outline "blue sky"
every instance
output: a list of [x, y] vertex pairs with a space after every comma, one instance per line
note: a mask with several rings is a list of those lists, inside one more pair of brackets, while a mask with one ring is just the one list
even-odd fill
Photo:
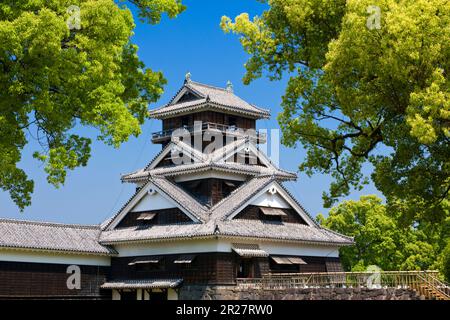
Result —
[[[233, 17], [243, 12], [248, 12], [251, 16], [258, 15], [265, 9], [264, 5], [255, 0], [184, 0], [188, 10], [174, 20], [165, 19], [157, 26], [142, 24], [136, 19], [137, 25], [133, 41], [140, 47], [139, 56], [149, 68], [162, 71], [168, 82], [163, 96], [152, 108], [166, 103], [182, 85], [186, 72], [191, 72], [193, 80], [218, 86], [224, 86], [229, 79], [233, 84], [235, 93], [249, 102], [271, 110], [272, 119], [259, 121], [258, 128], [279, 128], [275, 117], [280, 110], [280, 104], [286, 81], [272, 82], [265, 79], [256, 80], [248, 86], [244, 86], [241, 80], [245, 71], [243, 65], [248, 58], [234, 35], [224, 35], [219, 26], [221, 15]], [[144, 124], [142, 135], [138, 138], [131, 138], [118, 149], [114, 149], [94, 140], [92, 147], [92, 156], [87, 167], [77, 169], [68, 173], [66, 184], [58, 190], [47, 184], [45, 175], [40, 164], [32, 158], [32, 152], [39, 147], [32, 141], [25, 149], [20, 167], [24, 169], [35, 182], [35, 188], [32, 205], [22, 213], [16, 208], [6, 192], [0, 192], [0, 216], [18, 219], [39, 220], [71, 223], [94, 224], [99, 223], [116, 212], [127, 200], [134, 191], [134, 185], [120, 183], [120, 175], [143, 167], [161, 149], [160, 145], [152, 145], [150, 141], [151, 132], [160, 130], [161, 124], [156, 120], [149, 120]], [[327, 189], [331, 180], [328, 176], [318, 175], [310, 178], [301, 173], [297, 182], [291, 182], [286, 185], [310, 213], [314, 216], [320, 212], [328, 212], [322, 206], [322, 192]], [[280, 148], [280, 167], [294, 172], [306, 154], [300, 145], [297, 149]], [[348, 198], [356, 199], [362, 194], [379, 193], [370, 185], [361, 192], [353, 192]], [[83, 128], [82, 133], [92, 136], [96, 131]]]

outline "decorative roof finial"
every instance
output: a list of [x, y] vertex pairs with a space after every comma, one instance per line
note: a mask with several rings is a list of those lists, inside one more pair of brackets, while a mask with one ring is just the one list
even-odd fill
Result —
[[187, 83], [191, 81], [191, 73], [189, 72], [187, 72], [185, 76], [185, 83]]
[[226, 86], [226, 91], [231, 92], [233, 92], [233, 86], [232, 82], [228, 80]]

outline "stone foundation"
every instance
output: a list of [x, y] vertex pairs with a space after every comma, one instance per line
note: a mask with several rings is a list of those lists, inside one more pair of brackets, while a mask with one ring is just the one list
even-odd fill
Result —
[[389, 288], [383, 289], [351, 288], [316, 288], [294, 289], [261, 290], [257, 289], [239, 288], [235, 286], [183, 286], [179, 292], [179, 299], [192, 300], [418, 300], [422, 298], [414, 290]]

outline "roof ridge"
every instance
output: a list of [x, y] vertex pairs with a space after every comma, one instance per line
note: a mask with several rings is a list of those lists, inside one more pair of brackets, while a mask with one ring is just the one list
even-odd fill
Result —
[[[202, 99], [191, 101], [192, 105], [186, 106], [185, 105], [184, 109], [199, 109], [203, 107], [206, 108], [209, 106], [214, 106], [218, 108], [225, 109], [230, 109], [234, 112], [246, 114], [256, 117], [261, 118], [270, 118], [270, 110], [258, 107], [258, 106], [247, 104], [256, 110], [251, 110], [231, 104], [221, 103], [214, 101], [206, 101], [205, 97]], [[173, 107], [184, 104], [187, 102], [183, 102], [179, 104], [168, 105], [164, 105], [160, 107], [155, 109], [149, 110], [149, 116], [155, 119], [159, 119], [160, 114], [175, 114], [184, 112], [187, 110], [176, 109], [168, 111], [163, 109]], [[241, 100], [245, 102], [242, 98]]]
[[86, 224], [71, 224], [67, 223], [51, 222], [43, 221], [25, 220], [21, 219], [5, 218], [0, 218], [0, 223], [14, 223], [18, 224], [35, 225], [47, 226], [58, 227], [65, 227], [81, 229], [96, 229], [100, 230], [100, 225], [98, 224], [94, 224], [90, 225]]
[[179, 147], [183, 149], [188, 147], [188, 151], [193, 150], [192, 154], [195, 158], [194, 152], [198, 156], [197, 150], [191, 146], [181, 141], [178, 141], [172, 140], [153, 157], [144, 168], [140, 169], [128, 174], [124, 174], [123, 176], [131, 175], [132, 174], [136, 173], [141, 170], [145, 171], [149, 171], [149, 168], [154, 161], [163, 153], [168, 149], [174, 146]]
[[[227, 94], [230, 94], [241, 100], [246, 103], [255, 108], [259, 110], [265, 111], [270, 114], [270, 110], [268, 109], [262, 108], [253, 103], [248, 102], [239, 96], [234, 93], [234, 91], [229, 91], [225, 88], [223, 88], [211, 85], [198, 82], [190, 80], [190, 82], [186, 84], [185, 85], [185, 86], [189, 86], [190, 83], [213, 89], [222, 91]], [[196, 91], [195, 88], [190, 88], [188, 89], [192, 89]]]
[[297, 180], [298, 176], [296, 172], [284, 169], [283, 169], [280, 167], [275, 166], [277, 170], [288, 174], [295, 175], [295, 176]]
[[[254, 177], [234, 190], [226, 197], [220, 200], [220, 201], [210, 208], [210, 213], [211, 211], [215, 210], [221, 206], [229, 199], [234, 195], [238, 193], [243, 189], [248, 186], [251, 182], [255, 182], [255, 180], [265, 179], [269, 178], [267, 182], [259, 188], [257, 189], [261, 189], [264, 187], [269, 183], [274, 180], [276, 180], [274, 176], [272, 175], [262, 175]], [[247, 200], [254, 195], [248, 195]], [[233, 210], [237, 207], [234, 205]], [[217, 217], [219, 219], [224, 217]]]
[[136, 233], [134, 228], [121, 229], [102, 233], [102, 237], [99, 242], [104, 245], [112, 245], [116, 243], [158, 241], [165, 241], [168, 239], [184, 239], [188, 240], [207, 237], [233, 237], [233, 240], [248, 238], [270, 241], [298, 241], [306, 243], [341, 245], [349, 245], [353, 243], [353, 240], [341, 234], [335, 234], [313, 226], [302, 224], [285, 222], [281, 224], [273, 224], [258, 220], [247, 219], [229, 220], [222, 220], [215, 218], [201, 224], [172, 225], [168, 230], [165, 226], [159, 226], [154, 228], [146, 229]]
[[[282, 222], [282, 225], [293, 225], [298, 226], [304, 228], [315, 228], [312, 226], [310, 226], [306, 224], [302, 224], [297, 222]], [[255, 222], [255, 220], [256, 219], [244, 218], [240, 218], [237, 220], [242, 221]], [[230, 221], [236, 221], [234, 220], [224, 220], [222, 221], [218, 221], [221, 223], [226, 223]], [[260, 220], [256, 220], [259, 223], [268, 223]], [[260, 205], [259, 207], [261, 207]]]
[[171, 140], [168, 144], [157, 153], [148, 163], [143, 169], [145, 171], [147, 171], [151, 165], [156, 159], [157, 158], [168, 148], [169, 148], [173, 141]]
[[220, 161], [226, 161], [230, 156], [235, 154], [237, 149], [248, 142], [248, 137], [244, 136], [239, 137], [239, 135], [235, 140], [229, 143], [228, 143], [208, 154], [206, 154], [209, 161], [219, 162]]
[[354, 237], [349, 236], [345, 235], [333, 230], [326, 228], [319, 224], [320, 225], [318, 225], [320, 229], [325, 231], [328, 232], [332, 233], [338, 236], [346, 238], [350, 240], [354, 241]]
[[181, 140], [178, 140], [174, 139], [176, 140], [171, 140], [176, 146], [182, 149], [183, 153], [186, 151], [191, 153], [190, 154], [195, 158], [196, 158], [201, 161], [207, 160], [207, 154], [203, 153], [203, 152], [196, 149], [194, 145], [187, 144], [187, 143]]
[[[180, 186], [163, 176], [157, 175], [151, 175], [149, 181], [151, 181], [155, 184], [155, 180], [160, 180], [169, 184], [175, 188], [177, 189], [177, 191], [182, 193], [186, 196], [194, 201], [200, 208], [204, 210], [203, 214], [204, 213], [208, 213], [208, 208], [199, 202], [182, 188]], [[156, 186], [161, 189], [176, 202], [183, 207], [185, 207], [179, 200], [174, 198], [170, 193], [159, 185], [158, 186], [156, 181]], [[203, 222], [202, 220], [204, 217], [199, 216], [200, 213], [194, 212], [190, 212], [195, 216], [200, 219], [199, 220]]]
[[125, 208], [138, 194], [143, 188], [145, 188], [150, 181], [150, 179], [148, 179], [140, 188], [136, 188], [135, 192], [133, 194], [117, 212], [112, 216], [106, 219], [105, 220], [101, 225], [102, 225], [102, 229], [100, 230], [104, 231], [110, 227], [113, 222], [120, 214]]
[[234, 94], [235, 93], [226, 90], [226, 88], [224, 88], [207, 84], [191, 80], [185, 85], [187, 86], [192, 83], [198, 85], [206, 87], [223, 91], [226, 93]]
[[282, 182], [279, 182], [279, 184], [284, 190], [294, 201], [305, 213], [311, 220], [314, 224], [315, 226], [320, 228], [320, 226], [317, 222], [308, 211], [299, 201], [288, 189]]
[[182, 86], [178, 90], [172, 97], [166, 105], [166, 106], [171, 104], [173, 101], [181, 92], [186, 86], [186, 82], [184, 82]]
[[194, 107], [194, 106], [202, 104], [206, 102], [206, 98], [204, 97], [202, 97], [196, 100], [182, 102], [176, 103], [167, 103], [156, 108], [148, 110], [149, 114], [151, 115], [151, 114], [159, 111], [165, 108], [182, 104], [189, 104], [188, 108], [189, 107]]
[[[255, 105], [253, 105], [240, 98], [241, 100], [247, 103], [257, 110], [261, 113], [266, 113], [269, 117], [270, 115], [270, 110], [268, 109], [262, 108]], [[236, 105], [226, 104], [214, 101], [210, 101], [209, 104], [215, 104], [219, 106], [226, 107], [233, 109], [242, 109], [239, 107], [234, 106]], [[254, 111], [246, 111], [249, 112], [256, 112]], [[240, 97], [236, 96], [237, 97], [239, 98]]]
[[[192, 197], [181, 187], [176, 183], [165, 177], [160, 175], [156, 175], [152, 176], [152, 179], [157, 179], [162, 180], [172, 185], [178, 189], [180, 191], [184, 193], [189, 196], [193, 199], [195, 200], [196, 199]], [[207, 210], [208, 208], [200, 203], [201, 202], [196, 201], [199, 205], [201, 207], [207, 212], [209, 210]]]
[[267, 176], [274, 175], [281, 179], [295, 179], [296, 177], [294, 173], [287, 172], [283, 170], [270, 168], [256, 164], [252, 165], [235, 162], [213, 161], [204, 161], [202, 162], [196, 162], [167, 167], [162, 167], [151, 169], [144, 171], [142, 169], [126, 175], [122, 175], [122, 181], [141, 181], [146, 179], [150, 176], [159, 176], [163, 177], [181, 175], [191, 172], [202, 172], [210, 170], [215, 170], [225, 172], [231, 172], [248, 175], [257, 176]]

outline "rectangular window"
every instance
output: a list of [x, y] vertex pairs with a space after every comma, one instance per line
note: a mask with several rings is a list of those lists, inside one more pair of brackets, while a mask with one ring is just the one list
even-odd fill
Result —
[[254, 273], [254, 268], [253, 259], [240, 259], [238, 266], [237, 278], [252, 278]]
[[193, 255], [180, 255], [179, 257], [175, 259], [174, 263], [177, 264], [191, 264], [195, 258], [197, 256]]
[[282, 222], [284, 217], [288, 215], [281, 208], [261, 207], [259, 207], [260, 211], [260, 216], [261, 220], [275, 222]]
[[140, 229], [145, 229], [157, 223], [157, 213], [151, 212], [142, 212], [137, 215], [136, 220], [137, 227]]
[[185, 128], [189, 126], [190, 125], [189, 116], [183, 116], [181, 120], [181, 124], [183, 128]]
[[283, 272], [290, 273], [288, 272], [296, 273], [300, 271], [300, 265], [303, 265], [307, 263], [300, 257], [288, 256], [271, 256], [270, 263], [270, 267], [271, 271], [278, 272]]
[[288, 215], [284, 212], [284, 210], [280, 208], [266, 207], [260, 207], [260, 209], [264, 216], [284, 216]]
[[156, 213], [142, 213], [137, 217], [137, 221], [142, 221], [147, 222], [145, 221], [150, 221], [154, 220], [154, 219], [156, 215]]
[[134, 266], [136, 271], [141, 272], [145, 271], [149, 271], [164, 270], [164, 259], [161, 257], [140, 257], [135, 259], [128, 264], [130, 266]]

